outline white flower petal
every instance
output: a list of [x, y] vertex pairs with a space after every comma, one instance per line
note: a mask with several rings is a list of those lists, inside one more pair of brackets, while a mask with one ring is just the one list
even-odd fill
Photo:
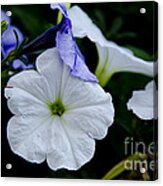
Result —
[[155, 118], [153, 119], [157, 119], [158, 116], [157, 111], [157, 93], [156, 86], [154, 81], [151, 81], [146, 85], [145, 90], [135, 91], [133, 93], [132, 98], [128, 101], [127, 106], [128, 110], [132, 110], [138, 117], [145, 120], [149, 120]]
[[87, 101], [82, 99], [86, 106], [83, 105], [82, 107], [71, 109], [64, 114], [63, 117], [66, 122], [73, 128], [75, 128], [80, 131], [81, 130], [86, 133], [89, 137], [96, 139], [101, 139], [105, 137], [107, 133], [108, 127], [110, 127], [113, 122], [114, 114], [114, 110], [112, 102], [111, 96], [108, 94], [104, 101], [98, 103], [98, 100], [96, 100], [94, 104], [90, 104], [90, 107], [88, 104], [89, 100], [89, 96]]
[[68, 14], [72, 22], [73, 32], [74, 36], [80, 38], [86, 37], [86, 36], [93, 42], [98, 42], [101, 46], [105, 45], [106, 40], [103, 35], [99, 28], [95, 25], [85, 12], [77, 6], [74, 6], [68, 10]]
[[46, 115], [50, 114], [50, 113], [47, 107], [48, 107], [47, 105], [29, 93], [19, 88], [18, 88], [12, 87], [14, 88], [5, 88], [5, 96], [8, 100], [8, 106], [12, 113], [18, 115], [26, 115], [33, 114], [37, 113], [41, 115]]
[[96, 44], [97, 50], [98, 50], [99, 60], [99, 64], [96, 70], [96, 74], [99, 79], [102, 83], [103, 84], [105, 84], [112, 75], [117, 72], [131, 72], [140, 73], [149, 76], [153, 77], [155, 75], [155, 71], [154, 68], [157, 63], [149, 62], [147, 62], [141, 59], [136, 57], [131, 53], [130, 53], [123, 48], [117, 45], [113, 45], [112, 43], [108, 42], [106, 47], [102, 47], [98, 44]]
[[27, 70], [19, 73], [10, 78], [10, 79], [7, 84], [7, 87], [12, 88], [18, 88], [22, 90], [27, 92], [36, 98], [43, 102], [48, 102], [54, 100], [54, 93], [50, 91], [50, 88], [48, 83], [46, 79], [37, 72], [33, 70]]
[[47, 143], [48, 137], [48, 136], [46, 132], [49, 122], [49, 117], [43, 117], [40, 115], [25, 115], [23, 116], [15, 116], [10, 119], [8, 125], [7, 129], [7, 133], [8, 141], [13, 152], [17, 154], [22, 157], [28, 161], [36, 163], [40, 163], [44, 161], [46, 157], [47, 148], [48, 142]]
[[80, 79], [72, 77], [70, 74], [70, 70], [65, 66], [64, 67], [62, 81], [61, 92], [60, 92], [62, 100], [65, 106], [69, 109], [73, 109], [81, 107], [91, 106], [95, 106], [100, 104], [102, 105], [110, 102], [110, 98], [109, 97], [101, 87], [96, 83], [92, 83], [81, 81]]
[[[72, 128], [70, 125], [69, 120], [68, 122], [61, 118], [62, 119], [58, 119], [58, 129], [57, 133], [55, 129], [56, 128], [52, 129], [53, 136], [56, 136], [54, 143], [55, 143], [55, 150], [50, 153], [48, 153], [47, 158], [47, 162], [50, 168], [54, 170], [65, 168], [69, 170], [76, 170], [78, 169], [92, 158], [94, 154], [95, 148], [95, 141], [87, 136], [87, 134], [77, 128]], [[59, 135], [58, 131], [60, 131]]]
[[[107, 132], [107, 128], [113, 123], [114, 113], [114, 109], [112, 101], [111, 95], [104, 92], [104, 91], [98, 84], [94, 83], [90, 83], [82, 81], [69, 75], [68, 76], [69, 72], [65, 67], [62, 79], [61, 97], [67, 111], [62, 117], [66, 117], [66, 122], [70, 117], [72, 122], [77, 122], [78, 126], [79, 130], [84, 130], [87, 134], [91, 134], [92, 137], [96, 139], [100, 139], [104, 138]], [[76, 120], [74, 121], [73, 116]]]
[[63, 63], [56, 48], [52, 48], [47, 50], [40, 55], [39, 56], [36, 61], [36, 65], [38, 72], [46, 78], [49, 84], [50, 90], [52, 92], [54, 92], [56, 98], [57, 96], [58, 98], [60, 86], [62, 79]]

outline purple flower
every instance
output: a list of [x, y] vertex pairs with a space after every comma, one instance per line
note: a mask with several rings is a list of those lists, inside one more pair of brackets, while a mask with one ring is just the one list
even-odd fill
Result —
[[[33, 65], [31, 64], [27, 64], [29, 65], [24, 64], [20, 59], [15, 59], [12, 64], [12, 67], [15, 69], [23, 70], [24, 69], [29, 69], [33, 68]], [[24, 58], [28, 58], [24, 55], [23, 56]]]
[[[4, 20], [8, 22], [8, 27], [4, 33], [3, 32], [1, 43], [1, 49], [2, 59], [6, 58], [9, 54], [12, 51], [16, 48], [17, 44], [20, 45], [22, 43], [23, 39], [23, 35], [18, 28], [12, 25], [11, 26], [11, 21], [9, 17], [6, 15], [4, 11], [1, 11], [1, 21], [5, 21]], [[19, 69], [19, 70], [32, 68], [32, 64], [26, 65], [21, 61], [22, 60], [16, 59], [13, 62], [12, 67], [15, 69]], [[17, 33], [18, 41], [17, 40], [14, 31]], [[24, 56], [22, 57], [26, 58], [28, 57]]]
[[66, 8], [64, 4], [58, 4], [51, 4], [51, 9], [57, 9], [61, 11], [63, 15], [63, 20], [62, 20], [60, 29], [57, 31], [56, 38], [56, 46], [62, 59], [65, 64], [69, 66], [71, 70], [71, 74], [76, 77], [80, 78], [85, 81], [95, 82], [99, 82], [98, 81], [95, 75], [90, 72], [86, 64], [85, 65], [85, 60], [78, 47], [73, 36], [72, 30], [72, 26], [71, 21], [68, 16], [67, 13]]

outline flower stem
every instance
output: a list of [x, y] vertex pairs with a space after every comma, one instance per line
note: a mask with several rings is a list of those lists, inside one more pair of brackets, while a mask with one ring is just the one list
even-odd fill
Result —
[[136, 153], [130, 156], [126, 159], [120, 162], [116, 165], [109, 171], [105, 175], [102, 179], [106, 180], [110, 180], [113, 179], [119, 175], [126, 170], [124, 164], [125, 166], [125, 161], [130, 160], [130, 161], [137, 160], [143, 160], [147, 158], [147, 157], [146, 155], [139, 152], [136, 152]]

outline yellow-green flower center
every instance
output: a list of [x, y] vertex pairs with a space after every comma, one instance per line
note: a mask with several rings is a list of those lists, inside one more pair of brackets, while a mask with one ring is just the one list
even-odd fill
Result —
[[61, 115], [65, 112], [65, 108], [63, 104], [60, 100], [56, 100], [55, 102], [49, 104], [49, 108], [52, 115], [54, 115], [63, 116]]

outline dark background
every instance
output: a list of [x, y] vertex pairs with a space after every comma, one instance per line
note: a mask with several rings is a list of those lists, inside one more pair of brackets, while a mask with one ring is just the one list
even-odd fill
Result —
[[[71, 171], [63, 170], [53, 171], [48, 168], [46, 162], [38, 165], [27, 162], [23, 159], [12, 152], [8, 144], [6, 134], [6, 128], [8, 121], [12, 115], [8, 109], [6, 101], [3, 95], [3, 90], [9, 77], [1, 77], [2, 81], [2, 108], [1, 145], [2, 161], [2, 176], [17, 177], [40, 177], [63, 178], [75, 178], [100, 179], [115, 165], [126, 157], [124, 153], [124, 139], [127, 137], [133, 137], [135, 141], [142, 141], [149, 145], [153, 140], [157, 140], [157, 121], [144, 121], [139, 119], [131, 112], [127, 111], [126, 103], [131, 96], [133, 90], [140, 89], [144, 89], [145, 85], [152, 79], [139, 74], [125, 73], [116, 73], [111, 79], [104, 89], [112, 94], [115, 110], [115, 119], [114, 124], [110, 128], [106, 137], [102, 140], [96, 142], [96, 151], [92, 160], [77, 171]], [[150, 2], [133, 2], [97, 3], [76, 4], [79, 6], [90, 16], [94, 23], [98, 25], [107, 39], [114, 41], [118, 44], [130, 48], [137, 56], [149, 61], [157, 59], [157, 4], [152, 1]], [[50, 10], [49, 5], [9, 5], [7, 6], [2, 6], [2, 10], [8, 10], [12, 11], [12, 24], [17, 26], [30, 41], [49, 28], [56, 24], [57, 11]], [[86, 62], [92, 72], [95, 70], [98, 58], [95, 45], [85, 38], [86, 39], [77, 39], [77, 42], [82, 52], [86, 58]], [[143, 179], [140, 173], [136, 172], [125, 172], [115, 179]], [[151, 180], [157, 178], [157, 172], [148, 171]], [[38, 54], [29, 54], [29, 58], [32, 64]], [[140, 14], [140, 8], [146, 8], [146, 14]], [[12, 163], [12, 169], [8, 170], [6, 168], [7, 163]], [[156, 157], [149, 157], [149, 161], [154, 158]]]

